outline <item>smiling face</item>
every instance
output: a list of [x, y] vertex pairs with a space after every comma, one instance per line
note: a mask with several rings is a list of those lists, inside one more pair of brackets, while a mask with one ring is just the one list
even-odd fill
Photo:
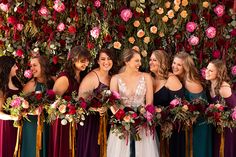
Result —
[[32, 59], [31, 60], [30, 65], [31, 67], [30, 68], [34, 77], [37, 78], [42, 77], [42, 70], [41, 66], [39, 62], [39, 59], [38, 58], [34, 58]]
[[172, 70], [174, 74], [174, 75], [178, 76], [182, 76], [184, 73], [184, 69], [183, 65], [184, 61], [182, 59], [175, 57], [172, 64]]
[[211, 80], [216, 80], [217, 78], [218, 71], [215, 65], [211, 63], [209, 63], [206, 70], [206, 80], [208, 80], [213, 81]]
[[112, 68], [113, 64], [113, 62], [111, 58], [105, 53], [101, 52], [98, 59], [98, 63], [101, 70], [108, 71]]
[[75, 65], [75, 69], [79, 71], [84, 71], [88, 65], [89, 64], [89, 60], [85, 58], [81, 58], [81, 59], [76, 60], [74, 64]]
[[126, 62], [126, 66], [135, 71], [139, 71], [139, 67], [141, 66], [141, 58], [140, 54], [137, 53], [136, 52], [130, 60]]
[[152, 54], [149, 61], [150, 71], [156, 74], [158, 73], [158, 71], [160, 64], [156, 57], [154, 53], [152, 53]]

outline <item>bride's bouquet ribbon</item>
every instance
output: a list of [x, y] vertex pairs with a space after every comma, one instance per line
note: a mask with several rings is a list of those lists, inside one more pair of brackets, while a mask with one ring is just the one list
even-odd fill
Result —
[[76, 127], [75, 122], [71, 122], [69, 128], [69, 145], [70, 153], [70, 157], [75, 157], [75, 139]]
[[106, 114], [102, 116], [100, 116], [99, 126], [98, 141], [98, 145], [100, 145], [100, 157], [106, 157], [107, 155], [106, 151], [108, 150], [106, 150], [107, 144], [107, 117], [108, 119], [107, 114]]
[[17, 131], [17, 136], [15, 148], [14, 152], [13, 157], [20, 157], [21, 155], [21, 149], [22, 135], [22, 125], [18, 125], [17, 128], [18, 128]]
[[43, 126], [43, 122], [44, 114], [42, 113], [38, 115], [37, 126], [36, 141], [36, 157], [40, 157], [40, 152], [42, 148], [42, 140]]

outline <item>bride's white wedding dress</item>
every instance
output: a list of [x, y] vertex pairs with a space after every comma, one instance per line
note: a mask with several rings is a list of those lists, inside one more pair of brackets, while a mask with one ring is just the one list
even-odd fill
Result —
[[[118, 87], [122, 102], [126, 105], [124, 106], [135, 108], [141, 105], [145, 105], [145, 101], [146, 85], [144, 76], [141, 76], [137, 84], [137, 87], [135, 91], [129, 91], [124, 81], [118, 76]], [[151, 135], [150, 130], [143, 128], [142, 128], [140, 132], [141, 141], [135, 141], [135, 157], [159, 157], [159, 152], [158, 141], [155, 130]], [[107, 157], [130, 157], [130, 140], [128, 140], [128, 144], [125, 139], [118, 139], [120, 138], [110, 131], [108, 141], [107, 153]]]

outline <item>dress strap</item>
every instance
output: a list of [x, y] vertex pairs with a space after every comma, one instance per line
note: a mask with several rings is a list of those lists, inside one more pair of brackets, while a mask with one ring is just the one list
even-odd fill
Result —
[[98, 75], [95, 71], [91, 71], [95, 73], [98, 79], [98, 80], [100, 84], [100, 80]]

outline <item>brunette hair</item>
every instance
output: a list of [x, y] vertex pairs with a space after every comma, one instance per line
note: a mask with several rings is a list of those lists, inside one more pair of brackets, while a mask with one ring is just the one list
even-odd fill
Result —
[[139, 52], [133, 49], [125, 49], [123, 52], [123, 54], [122, 59], [124, 63], [130, 61], [134, 55], [135, 54], [141, 54]]

